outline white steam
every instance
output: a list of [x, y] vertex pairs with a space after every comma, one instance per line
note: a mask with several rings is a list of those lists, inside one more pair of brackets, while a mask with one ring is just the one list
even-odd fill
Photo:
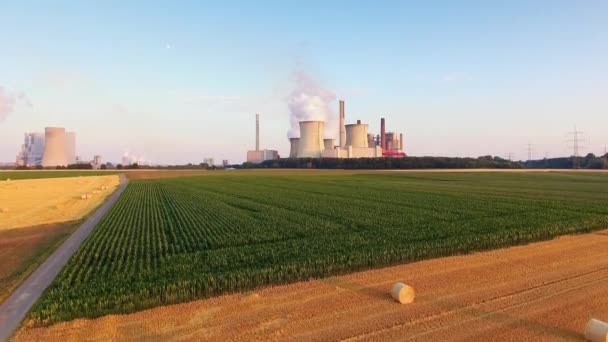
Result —
[[303, 72], [297, 72], [293, 74], [294, 89], [287, 99], [290, 116], [290, 129], [288, 132], [288, 137], [299, 137], [299, 122], [312, 120], [325, 122], [325, 137], [335, 138], [337, 127], [337, 121], [336, 114], [330, 108], [330, 104], [335, 103], [336, 97], [334, 92], [322, 86], [307, 74]]
[[18, 103], [18, 102], [22, 103], [31, 108], [32, 104], [24, 93], [20, 92], [16, 94], [11, 94], [4, 88], [0, 86], [0, 121], [5, 120], [10, 113], [14, 111], [15, 107]]

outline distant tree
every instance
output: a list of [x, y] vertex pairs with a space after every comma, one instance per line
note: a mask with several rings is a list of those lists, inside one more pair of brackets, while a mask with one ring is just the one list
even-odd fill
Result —
[[106, 164], [102, 164], [100, 167], [100, 169], [105, 170], [108, 168]]
[[123, 165], [122, 164], [118, 164], [117, 163], [116, 168], [120, 170], [121, 169], [123, 169]]
[[35, 169], [36, 168], [38, 170], [42, 170], [43, 168], [43, 166], [41, 165], [36, 165]]

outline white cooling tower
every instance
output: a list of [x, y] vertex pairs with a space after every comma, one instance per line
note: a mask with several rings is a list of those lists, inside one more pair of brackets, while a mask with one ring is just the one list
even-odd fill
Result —
[[45, 127], [45, 145], [42, 163], [42, 167], [66, 166], [68, 165], [68, 161], [66, 139], [65, 129], [57, 127]]
[[297, 156], [299, 158], [306, 158], [308, 157], [317, 158], [321, 157], [322, 152], [324, 148], [324, 144], [323, 140], [324, 134], [324, 121], [303, 121], [299, 123], [300, 127], [300, 137]]
[[325, 139], [323, 140], [324, 144], [324, 149], [326, 150], [330, 150], [334, 148], [334, 139]]
[[354, 148], [368, 147], [368, 124], [362, 124], [359, 122], [356, 124], [350, 124], [345, 126], [346, 130], [346, 146], [351, 146]]
[[67, 158], [68, 164], [76, 164], [76, 133], [74, 132], [65, 132]]
[[298, 149], [300, 138], [289, 138], [291, 147], [290, 150], [289, 158], [297, 158], [298, 154]]

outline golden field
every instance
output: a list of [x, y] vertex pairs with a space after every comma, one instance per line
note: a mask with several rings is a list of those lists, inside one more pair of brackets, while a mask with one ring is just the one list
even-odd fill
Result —
[[[100, 205], [115, 189], [119, 183], [119, 176], [102, 176], [0, 181], [0, 303], [60, 245], [63, 241], [69, 237], [87, 215]], [[81, 199], [82, 194], [92, 194], [90, 199]]]
[[[0, 182], [0, 231], [10, 229], [36, 226], [46, 224], [79, 220], [103, 202], [108, 195], [112, 193], [119, 183], [119, 177], [116, 175], [106, 176], [76, 177], [66, 178], [34, 179]], [[80, 198], [84, 194], [92, 194], [91, 198], [84, 200]], [[100, 189], [106, 187], [105, 191]]]

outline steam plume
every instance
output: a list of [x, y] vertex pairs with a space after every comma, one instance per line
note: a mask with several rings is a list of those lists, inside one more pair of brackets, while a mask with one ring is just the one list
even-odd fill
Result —
[[32, 105], [28, 98], [26, 97], [25, 93], [21, 92], [15, 95], [8, 93], [4, 88], [0, 86], [0, 122], [5, 120], [8, 115], [14, 110], [15, 105], [19, 102], [23, 103], [29, 107], [32, 107]]
[[293, 78], [295, 85], [294, 89], [289, 96], [287, 100], [290, 113], [290, 129], [288, 132], [288, 137], [299, 137], [299, 122], [302, 121], [312, 120], [325, 121], [325, 135], [333, 137], [332, 133], [337, 129], [335, 115], [330, 109], [330, 104], [336, 100], [336, 96], [334, 92], [322, 86], [315, 80], [306, 73], [301, 71], [294, 73]]
[[13, 96], [5, 92], [4, 88], [0, 87], [0, 121], [4, 121], [10, 112], [12, 112], [17, 99]]

